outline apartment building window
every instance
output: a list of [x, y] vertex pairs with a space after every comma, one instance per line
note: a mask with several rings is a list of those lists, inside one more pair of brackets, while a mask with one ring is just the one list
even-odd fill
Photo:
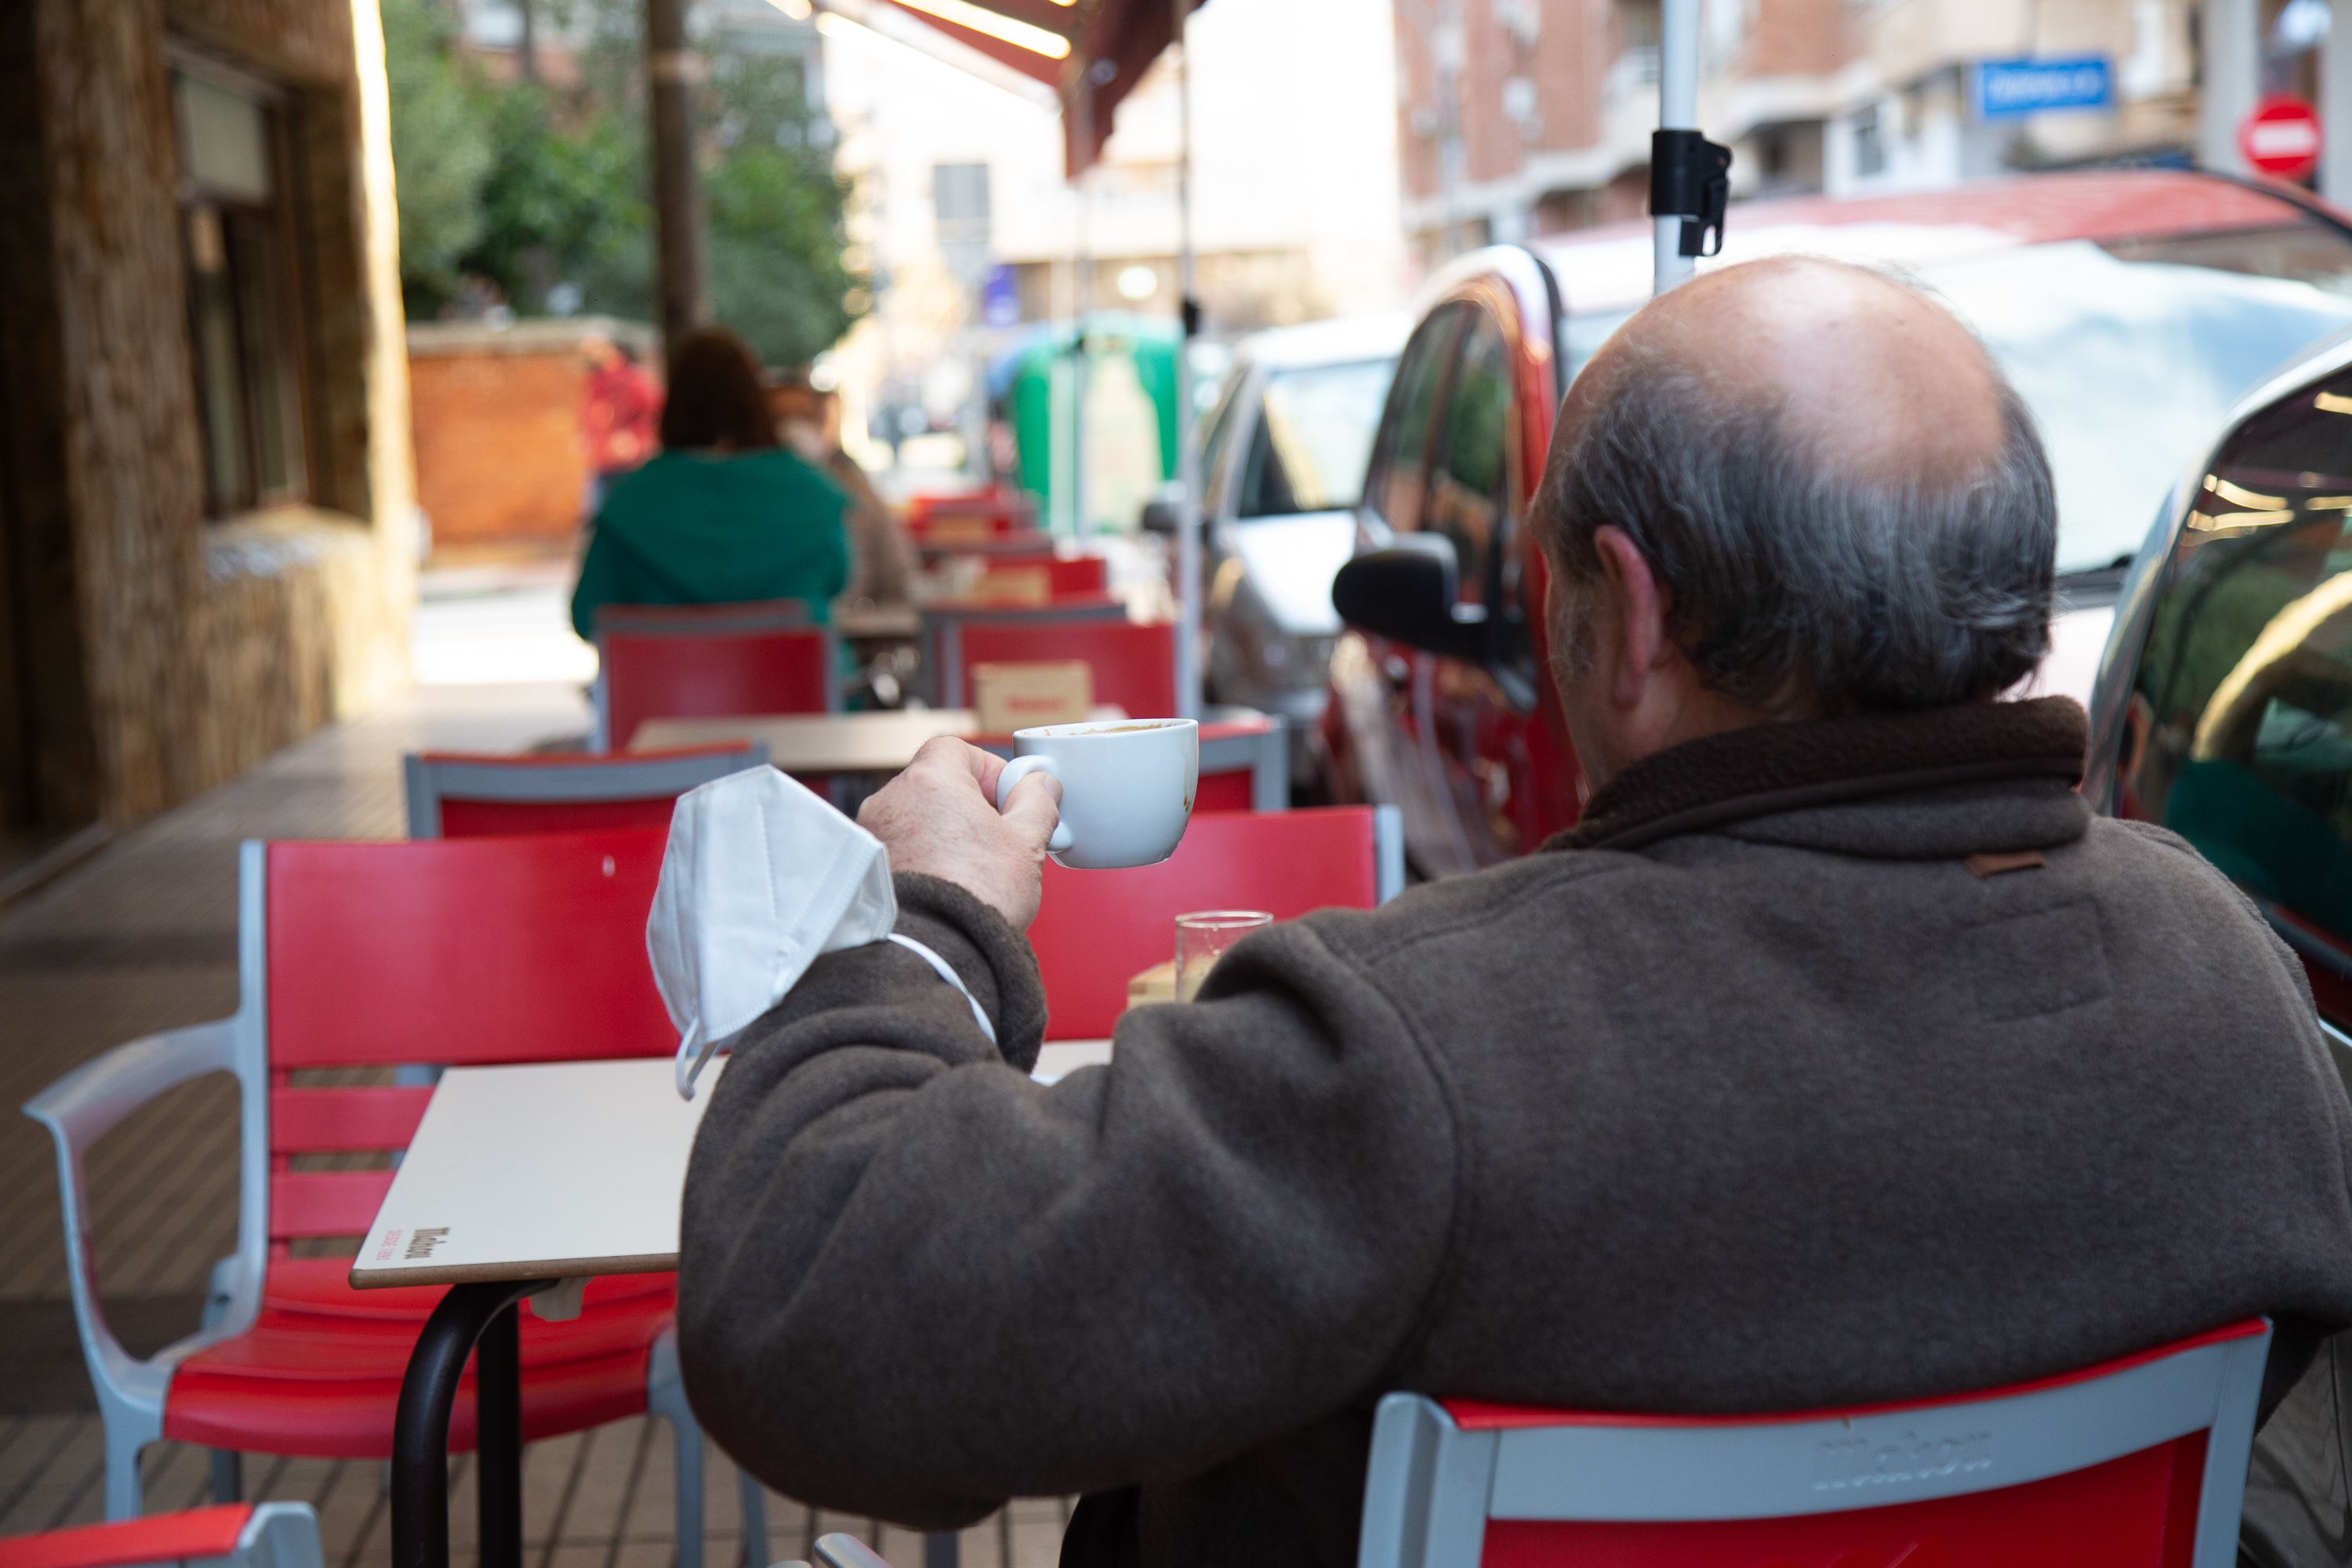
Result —
[[1880, 110], [1874, 104], [1857, 111], [1851, 119], [1855, 174], [1859, 177], [1870, 177], [1883, 174], [1887, 163]]
[[294, 272], [281, 110], [267, 89], [193, 65], [174, 69], [172, 85], [180, 156], [180, 204], [192, 353], [205, 448], [208, 515], [217, 517], [304, 498], [307, 487]]

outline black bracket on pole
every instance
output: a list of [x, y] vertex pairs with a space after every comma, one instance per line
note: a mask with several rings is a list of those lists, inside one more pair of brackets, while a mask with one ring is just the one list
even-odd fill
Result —
[[1730, 148], [1710, 142], [1696, 130], [1659, 130], [1653, 132], [1650, 207], [1653, 217], [1677, 216], [1683, 219], [1679, 252], [1684, 257], [1712, 257], [1720, 251], [1728, 199], [1728, 171], [1732, 157]]
[[1181, 301], [1180, 317], [1182, 337], [1188, 341], [1200, 336], [1202, 321], [1202, 307], [1198, 298], [1188, 295]]

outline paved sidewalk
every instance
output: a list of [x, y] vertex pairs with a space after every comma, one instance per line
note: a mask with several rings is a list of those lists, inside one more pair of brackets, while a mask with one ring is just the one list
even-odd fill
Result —
[[[396, 837], [404, 832], [399, 758], [415, 748], [511, 751], [582, 733], [586, 708], [567, 663], [578, 647], [554, 620], [561, 596], [545, 584], [501, 598], [497, 584], [429, 603], [420, 617], [419, 668], [464, 683], [426, 685], [386, 710], [304, 741], [248, 774], [120, 837], [89, 861], [0, 914], [0, 1536], [100, 1518], [100, 1433], [69, 1310], [52, 1152], [45, 1134], [14, 1108], [79, 1062], [145, 1032], [226, 1016], [236, 1009], [236, 846], [247, 837]], [[194, 1329], [209, 1268], [234, 1247], [236, 1111], [233, 1085], [208, 1079], [167, 1095], [103, 1142], [88, 1163], [99, 1276], [111, 1323], [135, 1353], [151, 1352]], [[640, 1418], [531, 1446], [526, 1454], [526, 1562], [545, 1568], [655, 1568], [672, 1560], [670, 1442], [667, 1426]], [[244, 1463], [247, 1496], [306, 1500], [319, 1510], [330, 1565], [389, 1562], [383, 1464], [254, 1458]], [[966, 1568], [1046, 1568], [1055, 1561], [1066, 1505], [1048, 1500], [1018, 1503], [964, 1534]], [[166, 1442], [147, 1456], [147, 1507], [156, 1510], [205, 1501], [208, 1463], [203, 1451]], [[709, 1466], [709, 1563], [724, 1568], [740, 1552], [734, 1469], [722, 1459]], [[803, 1556], [814, 1534], [845, 1528], [874, 1540], [869, 1521], [830, 1516], [772, 1497], [772, 1551]], [[470, 1468], [461, 1460], [452, 1510], [458, 1561], [472, 1558]], [[899, 1568], [921, 1563], [919, 1538], [892, 1530], [878, 1543]], [[542, 679], [493, 683], [507, 669]]]

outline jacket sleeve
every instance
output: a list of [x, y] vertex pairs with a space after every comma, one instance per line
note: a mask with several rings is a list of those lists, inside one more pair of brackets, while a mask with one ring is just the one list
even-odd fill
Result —
[[614, 549], [602, 531], [592, 529], [571, 603], [571, 621], [578, 636], [584, 641], [594, 643], [594, 620], [598, 607], [615, 599], [619, 592], [618, 563]]
[[1129, 1012], [1118, 1028], [1115, 1062], [1043, 1087], [1030, 1079], [1045, 1014], [1034, 959], [1022, 938], [961, 888], [900, 877], [901, 930], [947, 956], [995, 1020], [1003, 1054], [986, 1042], [961, 997], [905, 949], [881, 943], [825, 958], [738, 1044], [707, 1114], [686, 1184], [678, 1323], [687, 1391], [705, 1427], [751, 1470], [796, 1499], [928, 1528], [959, 1527], [1015, 1496], [1063, 1494], [1181, 1478], [1368, 1395], [1410, 1340], [1439, 1272], [1456, 1190], [1454, 1134], [1437, 1080], [1395, 1010], [1303, 921], [1255, 936], [1223, 960], [1207, 1000]]

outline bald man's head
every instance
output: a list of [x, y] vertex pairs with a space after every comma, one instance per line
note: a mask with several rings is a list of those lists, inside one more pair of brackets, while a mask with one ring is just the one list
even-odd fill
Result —
[[2055, 502], [2046, 460], [2029, 415], [1979, 342], [1939, 304], [1899, 282], [1843, 262], [1790, 258], [1723, 268], [1687, 283], [1635, 313], [1583, 369], [1564, 401], [1537, 509], [1537, 524], [1573, 616], [1577, 584], [1591, 576], [1593, 531], [1614, 524], [1642, 551], [1669, 598], [1674, 638], [1710, 688], [1744, 703], [1835, 711], [1902, 710], [1993, 696], [2032, 670], [2045, 648], [2055, 544]]

